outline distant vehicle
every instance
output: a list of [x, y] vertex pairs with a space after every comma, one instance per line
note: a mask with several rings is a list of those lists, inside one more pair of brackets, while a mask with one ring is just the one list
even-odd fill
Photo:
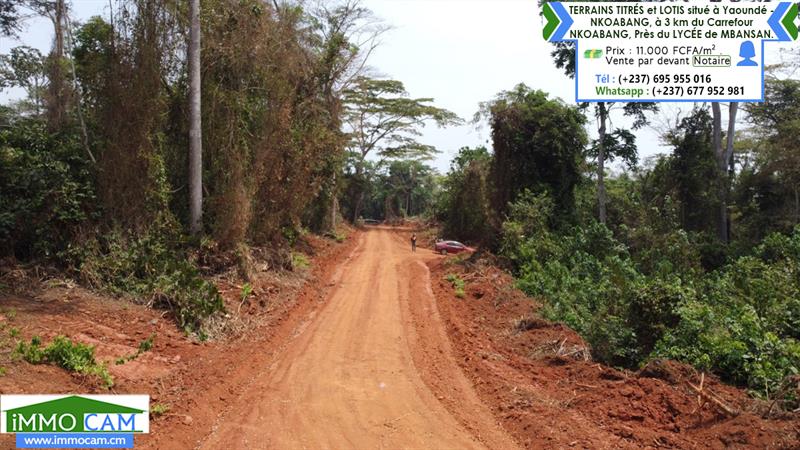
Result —
[[363, 223], [367, 225], [377, 225], [381, 223], [381, 221], [373, 219], [363, 219]]
[[475, 249], [467, 246], [457, 241], [446, 241], [444, 240], [436, 242], [435, 247], [435, 251], [444, 255], [451, 253], [470, 252], [474, 252]]

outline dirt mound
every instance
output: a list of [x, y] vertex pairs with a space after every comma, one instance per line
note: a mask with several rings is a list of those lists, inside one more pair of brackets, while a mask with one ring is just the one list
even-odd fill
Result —
[[[591, 361], [587, 345], [576, 333], [564, 325], [549, 323], [536, 315], [537, 304], [512, 287], [513, 281], [508, 275], [491, 266], [474, 265], [468, 270], [448, 257], [429, 264], [438, 308], [452, 342], [459, 363], [497, 419], [526, 448], [800, 448], [800, 415], [768, 420], [755, 413], [759, 403], [740, 390], [722, 383], [712, 376], [697, 374], [692, 368], [672, 361], [658, 360], [652, 362], [637, 373], [616, 370]], [[457, 298], [451, 283], [444, 279], [449, 274], [458, 274], [467, 284], [464, 298]]]
[[[42, 282], [21, 272], [15, 277], [26, 282], [26, 295], [0, 295], [0, 367], [4, 367], [5, 375], [0, 377], [0, 393], [30, 394], [49, 393], [109, 393], [96, 377], [78, 375], [50, 365], [34, 365], [11, 359], [13, 341], [18, 339], [28, 341], [37, 334], [46, 343], [57, 335], [66, 335], [74, 341], [95, 345], [97, 359], [107, 364], [115, 383], [110, 393], [148, 393], [152, 403], [168, 407], [167, 413], [151, 419], [151, 434], [136, 438], [136, 448], [181, 449], [192, 448], [210, 429], [217, 416], [229, 406], [229, 401], [250, 383], [261, 367], [267, 366], [281, 345], [322, 303], [329, 288], [326, 281], [337, 266], [351, 251], [357, 239], [352, 238], [343, 244], [337, 244], [333, 240], [308, 237], [315, 255], [309, 269], [302, 274], [261, 271], [251, 280], [253, 293], [242, 301], [242, 282], [230, 271], [214, 277], [229, 310], [238, 312], [242, 323], [230, 337], [217, 341], [199, 342], [188, 339], [162, 311], [152, 310], [128, 301], [97, 295], [66, 281], [51, 280]], [[136, 354], [139, 343], [155, 335], [152, 349], [123, 364], [116, 364], [117, 359]], [[0, 448], [13, 448], [13, 435], [2, 435], [0, 439]]]

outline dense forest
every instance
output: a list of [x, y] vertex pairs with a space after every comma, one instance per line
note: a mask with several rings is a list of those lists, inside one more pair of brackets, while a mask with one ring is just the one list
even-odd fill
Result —
[[[409, 186], [431, 177], [424, 166], [400, 167], [402, 159], [421, 157], [435, 151], [412, 138], [426, 119], [445, 124], [459, 120], [450, 112], [431, 106], [432, 99], [411, 99], [399, 81], [371, 78], [366, 61], [386, 27], [357, 1], [321, 3], [204, 1], [197, 26], [201, 39], [199, 96], [193, 97], [190, 69], [191, 5], [188, 1], [121, 0], [110, 3], [110, 17], [93, 17], [80, 24], [73, 21], [66, 1], [2, 0], [0, 4], [0, 35], [13, 39], [33, 15], [52, 21], [55, 38], [49, 55], [21, 44], [0, 57], [0, 88], [24, 91], [23, 97], [0, 107], [0, 255], [21, 262], [41, 261], [56, 265], [89, 287], [135, 298], [172, 311], [178, 323], [189, 332], [201, 331], [203, 320], [223, 309], [219, 294], [198, 269], [211, 254], [222, 254], [243, 267], [255, 251], [277, 268], [292, 268], [291, 247], [303, 231], [335, 234], [338, 217], [357, 218], [371, 205], [364, 199], [373, 179], [383, 178], [384, 164], [390, 160], [396, 177], [412, 177], [398, 182], [393, 199], [406, 211], [421, 212], [424, 206]], [[192, 126], [190, 104], [201, 104], [202, 183], [193, 180], [190, 165]], [[202, 188], [200, 230], [195, 229], [191, 190]]]
[[[222, 312], [221, 295], [203, 272], [211, 255], [224, 254], [246, 274], [246, 261], [256, 252], [277, 268], [292, 269], [291, 247], [306, 230], [336, 236], [338, 223], [420, 217], [440, 227], [439, 235], [472, 243], [499, 256], [525, 293], [540, 300], [545, 317], [568, 324], [586, 338], [597, 361], [632, 369], [661, 356], [684, 361], [769, 399], [777, 394], [790, 405], [799, 401], [785, 386], [800, 369], [800, 84], [794, 76], [800, 57], [793, 55], [767, 73], [764, 103], [697, 104], [677, 114], [652, 104], [569, 104], [521, 83], [476, 106], [475, 122], [491, 129], [491, 148], [461, 148], [446, 174], [438, 174], [428, 161], [438, 150], [420, 141], [420, 126], [462, 124], [454, 113], [434, 106], [431, 98], [411, 98], [400, 81], [371, 76], [367, 62], [386, 26], [355, 1], [310, 4], [253, 0], [201, 2], [202, 221], [200, 231], [192, 230], [190, 204], [190, 1], [115, 0], [110, 15], [75, 23], [65, 1], [0, 0], [0, 36], [14, 37], [32, 13], [52, 21], [55, 39], [49, 55], [22, 44], [0, 57], [0, 89], [22, 89], [24, 97], [0, 107], [0, 257], [15, 263], [43, 262], [58, 268], [90, 288], [139, 300], [171, 311], [182, 329], [202, 335], [204, 319]], [[635, 132], [645, 127], [657, 128], [671, 152], [640, 161]], [[563, 44], [553, 50], [554, 63], [572, 77], [571, 49]]]
[[[655, 107], [603, 104], [570, 106], [522, 84], [484, 104], [480, 113], [492, 128], [493, 153], [483, 148], [462, 148], [444, 180], [432, 213], [442, 222], [445, 234], [481, 244], [504, 258], [522, 290], [543, 301], [543, 314], [551, 320], [564, 322], [588, 339], [595, 359], [615, 366], [635, 368], [654, 358], [666, 357], [686, 362], [770, 399], [777, 395], [791, 404], [798, 399], [788, 391], [800, 368], [800, 229], [798, 120], [800, 108], [800, 81], [785, 76], [798, 67], [794, 58], [786, 66], [774, 67], [766, 81], [766, 102], [729, 106], [728, 133], [722, 132], [719, 105], [698, 104], [681, 116], [673, 117], [661, 136], [673, 151], [638, 163], [635, 135], [626, 129], [599, 130], [606, 140], [589, 140], [586, 130], [591, 117], [603, 128], [609, 114], [630, 115], [638, 128], [659, 114]], [[613, 175], [597, 171], [603, 153], [608, 161], [617, 157], [623, 163]], [[744, 115], [734, 113], [741, 105]]]

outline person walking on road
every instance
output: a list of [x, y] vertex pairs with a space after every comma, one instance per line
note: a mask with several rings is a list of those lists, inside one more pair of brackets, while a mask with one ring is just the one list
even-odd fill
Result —
[[415, 233], [412, 233], [411, 240], [412, 253], [416, 251], [416, 245], [417, 237]]

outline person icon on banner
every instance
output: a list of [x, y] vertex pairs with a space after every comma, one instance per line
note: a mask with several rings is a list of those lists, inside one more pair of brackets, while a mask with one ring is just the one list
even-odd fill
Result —
[[745, 41], [741, 43], [739, 55], [743, 59], [736, 65], [742, 67], [749, 67], [758, 66], [758, 63], [752, 60], [756, 55], [755, 49], [754, 45], [752, 41]]

